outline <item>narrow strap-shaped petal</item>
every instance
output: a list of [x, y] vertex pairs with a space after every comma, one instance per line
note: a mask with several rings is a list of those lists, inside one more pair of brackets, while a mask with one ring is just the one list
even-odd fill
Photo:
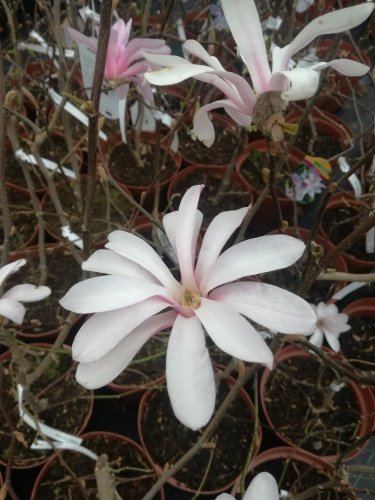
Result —
[[170, 48], [166, 45], [164, 40], [149, 39], [133, 38], [129, 43], [126, 48], [126, 52], [128, 64], [131, 64], [138, 59], [143, 59], [145, 53], [152, 55], [153, 54], [167, 55], [170, 54]]
[[196, 185], [188, 189], [181, 200], [178, 212], [178, 222], [175, 229], [175, 243], [180, 270], [181, 276], [181, 282], [185, 290], [199, 291], [195, 280], [194, 272], [196, 245], [198, 234], [197, 229], [197, 210], [200, 194], [204, 186], [202, 185]]
[[77, 368], [76, 377], [78, 383], [89, 389], [95, 389], [105, 386], [116, 378], [129, 364], [141, 348], [149, 339], [152, 335], [169, 327], [172, 325], [176, 315], [172, 310], [152, 317], [146, 320], [128, 335], [110, 351], [98, 360], [87, 363], [80, 363]]
[[98, 277], [91, 278], [76, 284], [72, 287], [60, 301], [60, 303], [65, 309], [82, 314], [108, 311], [132, 305], [154, 296], [159, 296], [164, 297], [166, 301], [174, 302], [167, 289], [159, 285], [142, 280], [120, 276], [107, 275]]
[[[179, 210], [175, 212], [171, 212], [163, 217], [163, 225], [170, 243], [177, 257], [176, 235], [177, 229], [180, 222], [180, 217]], [[193, 236], [193, 241], [196, 241], [199, 233], [203, 218], [203, 213], [196, 209], [195, 214], [195, 224]], [[195, 258], [195, 249], [192, 248], [192, 262]]]
[[259, 334], [249, 322], [228, 305], [205, 298], [201, 298], [201, 306], [194, 311], [202, 323], [208, 334], [219, 348], [225, 352], [244, 361], [261, 363], [272, 369], [273, 359], [272, 352]]
[[1, 286], [7, 277], [12, 274], [16, 272], [23, 266], [27, 263], [25, 259], [20, 259], [5, 265], [4, 266], [0, 268], [0, 286]]
[[246, 127], [250, 127], [251, 123], [251, 116], [236, 110], [232, 108], [228, 107], [224, 107], [225, 112], [229, 115], [232, 120], [237, 123], [241, 126]]
[[370, 68], [366, 65], [360, 62], [349, 59], [341, 58], [343, 59], [337, 59], [327, 62], [320, 62], [314, 65], [310, 68], [316, 71], [320, 71], [328, 67], [332, 68], [336, 71], [347, 76], [354, 77], [359, 77], [364, 75], [368, 72]]
[[161, 66], [164, 66], [163, 69], [145, 73], [145, 77], [151, 84], [163, 86], [164, 85], [170, 85], [179, 83], [187, 79], [206, 72], [210, 72], [214, 71], [210, 66], [192, 64], [180, 57], [169, 55], [161, 56], [163, 55], [156, 55], [144, 54], [146, 59]]
[[129, 84], [125, 84], [120, 86], [117, 90], [116, 94], [119, 95], [118, 105], [119, 117], [119, 122], [122, 141], [126, 144], [127, 141], [126, 136], [126, 126], [125, 119], [126, 111], [127, 97], [129, 89]]
[[323, 342], [323, 333], [321, 329], [317, 327], [316, 327], [313, 332], [313, 334], [308, 338], [309, 342], [318, 347], [321, 347]]
[[304, 243], [297, 239], [286, 235], [269, 235], [244, 241], [230, 248], [220, 255], [213, 265], [201, 281], [201, 292], [204, 294], [218, 286], [235, 280], [245, 276], [254, 275], [287, 267], [295, 262], [301, 257], [305, 247]]
[[153, 275], [137, 264], [113, 251], [108, 249], [100, 249], [93, 253], [86, 261], [82, 263], [82, 269], [86, 271], [123, 276], [134, 278], [141, 279], [155, 283], [160, 283]]
[[244, 495], [243, 500], [279, 500], [279, 493], [277, 483], [274, 477], [270, 473], [266, 472], [262, 472], [257, 474], [251, 482]]
[[169, 306], [168, 304], [159, 297], [153, 297], [133, 305], [119, 309], [94, 314], [82, 326], [75, 337], [72, 347], [73, 360], [83, 362], [89, 362], [94, 361], [102, 357], [119, 343], [125, 337], [147, 319]]
[[259, 324], [271, 330], [288, 334], [309, 334], [312, 330], [317, 320], [316, 314], [312, 307], [304, 300], [295, 294], [272, 285], [262, 283], [250, 282], [239, 282], [225, 285], [216, 289], [210, 294], [209, 298], [226, 304], [238, 312]]
[[167, 388], [174, 414], [184, 425], [193, 430], [197, 430], [207, 424], [212, 415], [214, 410], [216, 394], [213, 370], [208, 351], [205, 345], [205, 340], [200, 321], [195, 317], [188, 318], [178, 315], [174, 323], [168, 344], [166, 363]]
[[225, 244], [233, 233], [240, 225], [248, 210], [248, 206], [240, 209], [222, 212], [213, 219], [206, 231], [202, 244], [195, 271], [195, 275], [198, 282], [199, 283], [203, 275], [207, 272], [221, 252]]
[[324, 329], [324, 334], [328, 344], [334, 352], [338, 352], [340, 351], [339, 334], [326, 329]]
[[268, 62], [263, 32], [256, 7], [253, 0], [222, 0], [222, 6], [224, 14], [240, 53], [247, 67], [253, 83], [254, 88], [257, 93], [262, 93], [268, 90], [268, 82], [271, 74]]
[[368, 2], [355, 6], [349, 7], [325, 14], [314, 19], [303, 29], [298, 34], [290, 44], [279, 50], [279, 55], [278, 68], [274, 64], [273, 71], [286, 70], [290, 59], [293, 55], [306, 46], [317, 37], [321, 35], [333, 34], [343, 32], [351, 29], [360, 24], [368, 18], [374, 9], [374, 2]]
[[42, 300], [47, 297], [51, 294], [51, 289], [46, 286], [38, 286], [31, 284], [19, 284], [21, 285], [16, 285], [6, 292], [3, 296], [3, 298], [10, 298], [18, 301], [25, 302], [32, 302]]
[[78, 31], [70, 27], [66, 27], [69, 34], [73, 41], [74, 41], [78, 44], [81, 44], [90, 48], [94, 51], [96, 52], [97, 48], [97, 41], [96, 39], [92, 37], [88, 37], [84, 35]]
[[182, 288], [172, 275], [167, 267], [153, 248], [140, 238], [128, 232], [119, 230], [113, 232], [108, 235], [109, 242], [104, 246], [116, 252], [142, 267], [153, 275], [166, 287], [173, 293], [178, 295], [182, 290]]
[[200, 59], [215, 70], [221, 71], [225, 71], [219, 60], [215, 56], [210, 56], [206, 50], [198, 41], [194, 40], [188, 40], [183, 44], [183, 48], [192, 55]]
[[23, 320], [25, 313], [25, 307], [21, 303], [16, 300], [9, 298], [0, 298], [0, 316], [4, 316], [12, 321], [17, 324], [21, 324]]

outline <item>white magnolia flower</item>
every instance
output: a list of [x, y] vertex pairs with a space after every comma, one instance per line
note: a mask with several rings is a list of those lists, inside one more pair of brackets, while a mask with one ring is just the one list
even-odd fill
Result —
[[366, 20], [375, 8], [373, 2], [353, 6], [319, 16], [302, 29], [291, 43], [282, 48], [275, 47], [272, 52], [272, 69], [269, 65], [263, 32], [254, 0], [221, 0], [224, 14], [240, 54], [248, 70], [252, 83], [252, 88], [246, 79], [235, 73], [226, 71], [217, 58], [209, 55], [202, 45], [194, 40], [188, 40], [183, 45], [184, 51], [201, 60], [205, 64], [194, 64], [181, 57], [170, 55], [143, 54], [147, 60], [164, 67], [160, 70], [145, 73], [145, 78], [151, 83], [157, 85], [172, 85], [191, 77], [215, 86], [224, 94], [224, 98], [201, 107], [195, 114], [193, 133], [209, 147], [215, 140], [214, 128], [207, 113], [213, 109], [223, 108], [232, 119], [242, 126], [249, 127], [252, 121], [265, 135], [271, 135], [276, 140], [282, 139], [284, 119], [281, 112], [288, 102], [310, 98], [318, 88], [320, 71], [329, 67], [347, 76], [361, 76], [368, 72], [369, 67], [359, 62], [348, 59], [337, 59], [327, 62], [312, 63], [309, 67], [288, 69], [291, 58], [320, 35], [335, 34], [351, 29]]
[[[0, 302], [0, 315], [5, 317], [17, 324], [22, 324], [26, 310], [24, 306], [21, 302], [33, 302], [41, 300], [50, 295], [51, 291], [49, 287], [45, 286], [37, 286], [30, 284], [22, 284], [14, 286], [1, 295]], [[2, 267], [0, 270], [0, 289], [8, 276], [18, 271], [26, 263], [26, 259], [20, 259]]]
[[336, 352], [340, 351], [339, 337], [341, 333], [348, 331], [351, 327], [348, 323], [348, 315], [343, 313], [339, 313], [336, 305], [332, 304], [325, 304], [324, 302], [320, 302], [317, 306], [311, 305], [316, 310], [317, 318], [316, 324], [309, 341], [316, 346], [321, 347], [323, 342], [324, 335], [330, 347]]
[[[277, 483], [274, 477], [270, 473], [266, 472], [262, 472], [257, 474], [251, 482], [244, 495], [242, 500], [279, 500], [279, 493]], [[223, 493], [216, 498], [216, 500], [235, 500], [233, 496], [225, 493]]]
[[172, 327], [167, 350], [166, 369], [167, 386], [173, 410], [178, 419], [193, 430], [205, 425], [213, 413], [216, 395], [213, 371], [205, 341], [203, 328], [220, 349], [244, 361], [263, 363], [272, 369], [273, 357], [269, 348], [255, 329], [244, 317], [245, 316], [266, 327], [284, 333], [309, 333], [316, 322], [316, 316], [309, 304], [299, 297], [276, 286], [255, 282], [232, 282], [244, 277], [286, 267], [294, 263], [303, 253], [304, 245], [301, 241], [286, 235], [271, 235], [244, 241], [222, 252], [223, 247], [245, 216], [247, 208], [224, 212], [215, 217], [206, 231], [196, 264], [196, 243], [202, 220], [202, 214], [197, 208], [202, 186], [198, 185], [189, 189], [181, 200], [179, 210], [166, 215], [163, 220], [165, 231], [178, 259], [181, 281], [177, 281], [152, 247], [134, 234], [118, 230], [109, 234], [106, 249], [95, 252], [83, 265], [83, 269], [103, 273], [107, 276], [95, 277], [74, 285], [60, 301], [64, 308], [80, 313], [95, 313], [79, 330], [72, 347], [74, 359], [78, 361], [77, 381], [88, 388], [98, 388], [110, 382], [122, 372], [145, 342], [154, 334], [168, 327]]

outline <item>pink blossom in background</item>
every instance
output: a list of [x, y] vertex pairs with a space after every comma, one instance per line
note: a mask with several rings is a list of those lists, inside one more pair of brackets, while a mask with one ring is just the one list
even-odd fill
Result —
[[178, 282], [157, 253], [145, 241], [131, 233], [118, 230], [109, 234], [106, 249], [96, 251], [82, 266], [84, 270], [102, 273], [107, 275], [88, 279], [73, 286], [61, 300], [61, 305], [69, 310], [84, 314], [94, 313], [79, 330], [73, 343], [73, 358], [78, 361], [77, 381], [88, 388], [97, 388], [108, 384], [124, 370], [145, 342], [157, 332], [172, 327], [167, 350], [166, 367], [167, 386], [173, 410], [178, 419], [191, 429], [198, 429], [206, 424], [213, 413], [216, 395], [213, 371], [205, 341], [204, 329], [222, 351], [245, 361], [261, 363], [272, 369], [273, 357], [267, 345], [246, 317], [270, 329], [285, 333], [308, 334], [316, 322], [316, 316], [310, 305], [298, 296], [272, 285], [251, 281], [235, 281], [244, 277], [286, 267], [294, 263], [303, 253], [304, 245], [300, 240], [284, 235], [271, 235], [244, 241], [222, 252], [224, 245], [242, 221], [248, 208], [224, 212], [215, 217], [206, 231], [198, 257], [195, 261], [197, 239], [203, 216], [197, 208], [202, 186], [198, 185], [189, 189], [181, 200], [179, 210], [166, 215], [163, 220], [165, 231], [178, 260], [181, 278]]

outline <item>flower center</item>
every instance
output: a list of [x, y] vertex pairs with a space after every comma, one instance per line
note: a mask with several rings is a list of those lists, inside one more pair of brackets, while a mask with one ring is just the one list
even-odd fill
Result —
[[183, 296], [182, 301], [182, 305], [185, 307], [191, 307], [192, 309], [196, 309], [200, 307], [201, 303], [201, 298], [199, 294], [195, 292], [187, 290], [186, 290]]

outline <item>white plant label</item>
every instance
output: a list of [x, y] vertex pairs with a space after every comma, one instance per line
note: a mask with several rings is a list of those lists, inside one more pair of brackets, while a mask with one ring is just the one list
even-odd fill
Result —
[[366, 249], [366, 253], [374, 253], [375, 251], [375, 227], [372, 227], [366, 234], [365, 241]]
[[61, 232], [62, 236], [72, 242], [78, 248], [82, 250], [83, 248], [83, 242], [79, 235], [78, 235], [72, 231], [69, 225], [66, 225], [61, 227]]
[[[71, 170], [63, 166], [59, 166], [58, 164], [51, 160], [43, 158], [41, 158], [43, 165], [49, 170], [55, 172], [63, 172], [65, 176], [69, 178], [76, 179], [75, 173]], [[15, 157], [25, 162], [38, 166], [38, 163], [34, 155], [26, 153], [23, 149], [19, 149], [15, 151]]]
[[[357, 198], [361, 196], [363, 191], [361, 183], [358, 177], [354, 172], [348, 179], [348, 180], [352, 187], [354, 192], [355, 197]], [[350, 166], [346, 160], [346, 158], [342, 156], [341, 155], [338, 159], [338, 164], [340, 169], [343, 173], [347, 173], [350, 169]]]

